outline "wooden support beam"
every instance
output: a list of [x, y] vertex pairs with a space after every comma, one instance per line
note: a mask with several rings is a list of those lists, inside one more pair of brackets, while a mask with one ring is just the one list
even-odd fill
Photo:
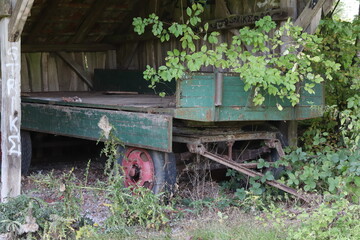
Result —
[[[298, 134], [297, 130], [298, 122], [295, 120], [291, 120], [286, 122], [286, 128], [287, 128], [284, 133], [283, 131], [284, 136], [286, 133], [287, 137], [289, 146], [296, 147], [297, 147], [298, 141]], [[281, 0], [280, 3], [281, 8], [289, 9], [289, 15], [294, 21], [297, 17], [297, 0]], [[286, 42], [292, 41], [290, 37], [284, 35], [281, 39], [285, 44], [283, 44], [280, 48], [280, 52], [282, 53], [287, 49], [287, 45]], [[281, 26], [285, 24], [285, 22], [281, 22]]]
[[[328, 0], [319, 0], [316, 4], [315, 6], [310, 6], [310, 2], [309, 0], [309, 4], [305, 6], [305, 7], [301, 14], [299, 15], [294, 24], [303, 28], [303, 29], [307, 29], [312, 22], [321, 10], [323, 6]], [[314, 32], [309, 32], [312, 33]]]
[[48, 45], [44, 44], [23, 44], [22, 47], [22, 52], [62, 52], [60, 51], [67, 52], [98, 52], [111, 50], [115, 50], [117, 48], [113, 45], [109, 44], [99, 44], [95, 43], [93, 44], [52, 44]]
[[60, 58], [64, 60], [64, 62], [68, 64], [78, 75], [88, 86], [91, 89], [93, 89], [93, 85], [91, 79], [91, 77], [88, 72], [85, 71], [82, 66], [81, 66], [76, 62], [65, 52], [57, 52], [57, 54]]
[[96, 0], [91, 6], [86, 14], [86, 16], [84, 20], [81, 24], [75, 36], [71, 39], [70, 43], [78, 43], [82, 42], [100, 17], [107, 6], [109, 6], [109, 0]]
[[61, 1], [62, 0], [52, 0], [46, 2], [46, 5], [35, 20], [36, 24], [31, 30], [29, 36], [27, 36], [26, 41], [30, 43], [34, 41], [35, 39], [40, 33], [44, 28], [50, 18], [59, 10], [58, 7], [60, 6], [58, 6]]
[[273, 21], [280, 21], [285, 20], [289, 17], [288, 10], [289, 9], [278, 9], [274, 10], [271, 10], [263, 12], [260, 12], [243, 15], [232, 15], [226, 18], [209, 21], [209, 31], [219, 30], [226, 29], [239, 28], [244, 26], [251, 25], [255, 24], [255, 22], [266, 16], [271, 16]]
[[1, 72], [2, 76], [1, 87], [1, 149], [2, 155], [1, 180], [2, 184], [1, 189], [1, 201], [7, 201], [8, 198], [17, 196], [20, 194], [21, 184], [21, 146], [20, 133], [21, 111], [20, 88], [21, 78], [20, 74], [21, 66], [21, 56], [20, 41], [14, 42], [8, 42], [9, 24], [10, 18], [4, 18], [0, 20], [0, 41], [1, 63]]
[[19, 40], [24, 26], [26, 22], [28, 16], [29, 16], [34, 0], [18, 0], [12, 13], [9, 24], [9, 41], [13, 42]]
[[11, 12], [11, 4], [10, 0], [0, 0], [0, 19], [4, 17], [6, 17], [10, 16]]

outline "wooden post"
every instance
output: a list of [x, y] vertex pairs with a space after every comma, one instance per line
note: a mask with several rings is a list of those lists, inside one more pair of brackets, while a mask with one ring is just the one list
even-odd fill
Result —
[[[298, 122], [295, 120], [291, 120], [286, 122], [287, 130], [286, 132], [289, 146], [296, 147], [297, 147], [298, 143], [298, 135], [297, 130]], [[289, 13], [289, 14], [292, 18], [294, 22], [297, 17], [297, 0], [281, 0], [280, 2], [281, 8], [283, 8], [288, 9]], [[285, 36], [281, 39], [285, 42], [290, 41], [289, 37]], [[282, 44], [284, 45], [281, 48], [281, 52], [284, 52], [286, 49], [286, 44]], [[280, 24], [285, 24], [285, 21]]]
[[0, 41], [1, 63], [1, 148], [2, 152], [1, 183], [1, 202], [7, 201], [8, 198], [20, 195], [21, 181], [21, 144], [20, 133], [21, 111], [21, 100], [20, 96], [21, 92], [21, 49], [20, 38], [23, 27], [30, 12], [32, 6], [33, 0], [11, 0], [11, 5], [13, 10], [11, 16], [0, 19]]
[[20, 84], [21, 80], [20, 71], [21, 62], [20, 41], [14, 42], [8, 42], [8, 34], [9, 18], [3, 18], [0, 22], [1, 69], [2, 75], [2, 91], [1, 95], [2, 99], [1, 104], [1, 143], [2, 157], [1, 180], [2, 184], [1, 189], [1, 201], [4, 202], [7, 198], [16, 196], [20, 194], [21, 178], [21, 152], [20, 129], [21, 114], [20, 99]]

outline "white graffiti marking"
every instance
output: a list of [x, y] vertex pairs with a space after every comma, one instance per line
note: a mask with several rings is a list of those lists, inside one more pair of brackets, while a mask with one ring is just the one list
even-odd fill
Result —
[[[19, 145], [20, 139], [20, 134], [16, 135], [9, 136], [9, 140], [11, 144], [11, 147], [9, 151], [9, 154], [12, 155], [17, 154], [15, 155], [20, 156], [21, 154], [20, 143]], [[16, 142], [14, 141], [15, 139], [16, 141]]]
[[11, 59], [5, 65], [8, 69], [9, 72], [6, 84], [7, 90], [7, 94], [10, 98], [11, 96], [10, 103], [9, 130], [9, 134], [8, 138], [9, 146], [8, 155], [14, 155], [21, 156], [20, 134], [20, 130], [18, 126], [19, 122], [18, 112], [16, 110], [16, 88], [15, 90], [16, 84], [16, 76], [19, 71], [19, 64], [17, 63], [18, 57], [18, 48], [13, 45], [7, 52], [8, 59]]

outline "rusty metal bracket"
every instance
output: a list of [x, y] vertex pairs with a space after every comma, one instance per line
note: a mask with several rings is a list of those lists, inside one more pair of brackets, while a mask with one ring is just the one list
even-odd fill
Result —
[[[247, 168], [238, 163], [207, 151], [206, 147], [202, 144], [187, 144], [189, 151], [192, 153], [198, 154], [204, 157], [224, 165], [248, 176], [253, 177], [263, 177], [263, 174]], [[286, 185], [274, 180], [267, 180], [266, 183], [272, 186], [282, 190], [295, 196], [307, 202], [309, 201], [294, 189], [287, 186]], [[269, 145], [278, 150], [279, 154], [280, 155], [285, 153], [282, 150], [281, 144], [278, 140], [274, 139], [274, 141], [269, 141]]]

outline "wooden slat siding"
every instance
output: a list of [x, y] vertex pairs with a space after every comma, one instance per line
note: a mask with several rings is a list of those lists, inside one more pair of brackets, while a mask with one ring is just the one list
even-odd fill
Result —
[[[76, 91], [88, 91], [90, 90], [86, 83], [85, 83], [78, 78], [77, 82], [77, 86]], [[83, 52], [79, 52], [75, 53], [75, 61], [80, 65], [84, 66], [84, 57], [85, 53]]]
[[43, 52], [41, 56], [41, 63], [42, 75], [41, 73], [42, 81], [42, 87], [43, 91], [49, 91], [49, 80], [48, 76], [49, 66], [48, 61], [49, 57], [49, 53]]
[[117, 67], [117, 63], [116, 50], [108, 50], [106, 56], [106, 63], [105, 68], [108, 69], [116, 69]]
[[13, 41], [14, 42], [19, 40], [24, 26], [27, 19], [30, 13], [34, 0], [17, 0], [14, 9], [13, 9], [9, 24], [9, 41]]
[[120, 111], [114, 111], [73, 107], [69, 107], [40, 104], [22, 103], [23, 119], [22, 125], [24, 129], [35, 131], [62, 135], [94, 140], [99, 140], [101, 131], [97, 124], [103, 115], [107, 116], [110, 123], [116, 128], [116, 136], [120, 138], [126, 145], [135, 146], [151, 149], [167, 152], [172, 152], [172, 117], [165, 115], [135, 113]]
[[31, 54], [27, 54], [26, 57], [27, 62], [28, 66], [29, 73], [30, 79], [31, 91], [36, 92], [42, 91], [42, 80], [41, 75], [42, 77], [41, 62], [41, 53], [33, 53]]
[[[57, 58], [59, 58], [54, 54], [49, 54], [48, 63], [48, 73], [47, 71], [49, 82], [49, 91], [58, 91], [60, 90], [59, 85], [59, 76], [62, 76], [58, 74]], [[63, 62], [62, 60], [61, 63]]]
[[57, 81], [59, 91], [64, 91], [68, 90], [68, 79], [63, 79], [63, 74], [64, 68], [68, 67], [68, 66], [64, 60], [57, 54], [55, 54], [56, 72], [58, 83]]
[[29, 72], [26, 58], [26, 54], [21, 54], [21, 91], [24, 92], [31, 92], [31, 87], [30, 85]]
[[[69, 90], [72, 91], [77, 91], [78, 89], [77, 90], [77, 86], [79, 79], [80, 81], [82, 80], [78, 78], [78, 75], [70, 68], [68, 68], [69, 84]], [[69, 57], [75, 62], [78, 64], [76, 60], [75, 59], [75, 54], [73, 53], [69, 53]]]
[[57, 52], [57, 54], [61, 59], [65, 61], [67, 65], [71, 67], [86, 84], [92, 89], [93, 87], [93, 85], [90, 74], [85, 70], [84, 70], [83, 66], [80, 65], [72, 59], [68, 53], [64, 52]]
[[89, 33], [90, 31], [103, 13], [106, 7], [109, 6], [109, 0], [95, 0], [89, 8], [84, 19], [78, 29], [76, 34], [70, 41], [70, 43], [79, 43], [83, 42], [83, 41]]
[[[8, 34], [9, 18], [0, 19], [0, 43], [1, 75], [2, 79], [1, 84], [1, 114], [4, 116], [1, 120], [1, 184], [1, 202], [7, 201], [11, 197], [15, 197], [19, 195], [21, 191], [21, 144], [20, 133], [21, 111], [20, 101], [21, 68], [21, 48], [20, 41], [14, 42], [9, 42]], [[14, 2], [12, 2], [12, 6], [14, 6]]]

